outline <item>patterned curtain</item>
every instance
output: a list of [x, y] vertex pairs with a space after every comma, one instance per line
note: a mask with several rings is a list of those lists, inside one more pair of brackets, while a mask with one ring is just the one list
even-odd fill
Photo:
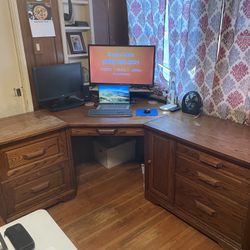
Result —
[[[163, 63], [176, 73], [176, 89], [180, 101], [185, 93], [191, 90], [197, 90], [201, 95], [203, 99], [205, 113], [211, 115], [225, 119], [230, 119], [240, 123], [250, 123], [250, 5], [250, 0], [133, 0], [127, 0], [128, 8], [129, 28], [130, 44], [153, 44], [157, 46], [155, 76], [155, 82], [161, 85], [161, 90], [168, 87], [168, 83], [164, 78], [162, 70], [158, 65]], [[165, 35], [165, 49], [170, 50], [164, 55], [169, 57], [169, 61], [163, 60], [164, 40], [164, 23], [168, 26]]]
[[127, 0], [128, 15], [129, 27], [129, 39], [131, 45], [156, 45], [155, 74], [155, 83], [162, 83], [166, 82], [158, 66], [159, 62], [161, 65], [163, 62], [163, 54], [164, 32], [164, 22], [165, 16], [166, 0]]
[[221, 34], [221, 41], [218, 59], [216, 65], [216, 70], [212, 88], [212, 92], [210, 96], [210, 100], [206, 102], [206, 112], [211, 115], [217, 116], [226, 119], [230, 119], [240, 123], [250, 123], [250, 0], [234, 1], [236, 0], [227, 0], [225, 3], [223, 22]]
[[172, 0], [168, 2], [169, 22], [169, 43], [170, 65], [171, 69], [177, 73], [176, 86], [180, 101], [185, 93], [190, 90], [197, 90], [201, 95], [204, 100], [204, 113], [226, 119], [230, 119], [242, 123], [250, 121], [250, 78], [249, 73], [250, 59], [250, 0], [239, 1], [231, 0], [198, 0], [194, 1], [188, 0]]
[[[203, 99], [208, 95], [207, 91], [212, 88], [212, 84], [214, 75], [216, 57], [217, 49], [217, 45], [219, 34], [221, 15], [222, 1], [213, 0], [207, 1], [198, 0], [194, 1], [190, 0], [173, 0], [169, 2], [169, 16], [170, 48], [170, 66], [172, 70], [176, 72], [177, 76], [176, 83], [177, 93], [181, 98], [187, 91], [200, 89]], [[204, 84], [205, 81], [208, 84]]]

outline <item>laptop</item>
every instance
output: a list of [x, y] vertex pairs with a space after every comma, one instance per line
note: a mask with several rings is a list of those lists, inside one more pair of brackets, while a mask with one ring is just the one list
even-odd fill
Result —
[[129, 109], [130, 107], [130, 95], [129, 86], [125, 85], [100, 85], [99, 88], [99, 104], [97, 108], [98, 109]]

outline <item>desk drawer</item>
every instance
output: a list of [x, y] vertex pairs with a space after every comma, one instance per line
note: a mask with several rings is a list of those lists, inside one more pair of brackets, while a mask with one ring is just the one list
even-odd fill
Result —
[[201, 164], [192, 160], [186, 158], [182, 156], [177, 156], [176, 163], [176, 172], [181, 175], [187, 178], [195, 183], [197, 183], [213, 192], [217, 193], [229, 198], [233, 201], [237, 202], [243, 206], [247, 207], [249, 202], [250, 190], [250, 184], [241, 179], [237, 179], [227, 175], [222, 174], [222, 173]]
[[12, 170], [19, 167], [34, 163], [41, 160], [45, 160], [54, 156], [59, 155], [63, 155], [66, 157], [67, 153], [66, 148], [66, 139], [64, 133], [56, 133], [52, 135], [45, 137], [41, 137], [38, 139], [34, 139], [24, 143], [19, 143], [13, 146], [6, 148], [1, 151], [2, 155], [5, 160], [8, 170]]
[[191, 147], [178, 143], [177, 146], [177, 155], [184, 157], [184, 158], [193, 160], [193, 161], [198, 163], [202, 166], [207, 167], [213, 170], [217, 173], [221, 173], [230, 177], [237, 179], [246, 181], [250, 184], [250, 168], [245, 168], [230, 162], [203, 152], [195, 149]]
[[17, 212], [22, 211], [36, 205], [44, 200], [52, 199], [56, 198], [55, 194], [59, 194], [69, 188], [69, 183], [66, 177], [67, 173], [66, 166], [67, 162], [65, 162], [37, 171], [27, 175], [23, 175], [13, 180], [4, 182], [1, 184], [6, 204], [6, 208], [8, 216], [10, 216]]
[[246, 219], [247, 209], [214, 195], [204, 188], [198, 185], [193, 184], [186, 179], [177, 175], [176, 176], [176, 187], [175, 204], [179, 209], [192, 216], [199, 220], [221, 234], [225, 235], [237, 242], [241, 243], [244, 225], [244, 220]]
[[71, 135], [74, 136], [103, 136], [107, 135], [112, 136], [143, 136], [144, 134], [144, 129], [142, 128], [110, 128], [104, 127], [106, 128], [72, 128], [71, 131]]

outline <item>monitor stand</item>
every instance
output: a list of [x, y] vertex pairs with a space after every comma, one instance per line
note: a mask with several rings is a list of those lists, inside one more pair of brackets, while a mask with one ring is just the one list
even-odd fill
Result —
[[141, 86], [137, 85], [135, 86], [131, 86], [130, 88], [130, 92], [137, 93], [153, 93], [153, 91], [152, 87], [145, 86]]
[[45, 109], [46, 108], [53, 112], [64, 110], [76, 107], [78, 107], [84, 104], [84, 100], [79, 98], [75, 96], [71, 96], [69, 97], [61, 98], [49, 103], [45, 105]]
[[[136, 85], [138, 86], [134, 87], [136, 86], [131, 86], [130, 88], [130, 92], [135, 93], [153, 93], [153, 91], [152, 87], [148, 87]], [[98, 90], [98, 86], [90, 86], [89, 90], [92, 92], [97, 92]]]

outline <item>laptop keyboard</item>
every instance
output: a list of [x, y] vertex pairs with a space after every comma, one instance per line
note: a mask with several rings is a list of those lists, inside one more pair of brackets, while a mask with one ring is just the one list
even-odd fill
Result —
[[96, 116], [117, 117], [128, 117], [132, 116], [132, 110], [128, 109], [90, 109], [88, 113], [89, 116]]

